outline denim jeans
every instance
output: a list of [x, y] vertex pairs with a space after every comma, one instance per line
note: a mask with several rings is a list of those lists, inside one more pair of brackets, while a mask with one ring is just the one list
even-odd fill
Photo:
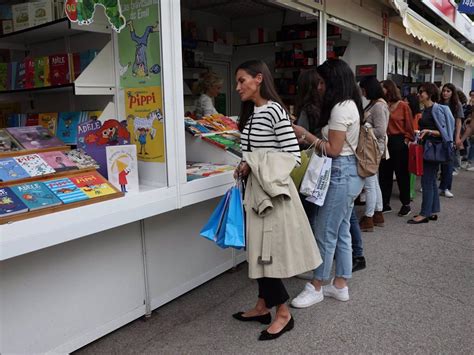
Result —
[[310, 221], [313, 229], [323, 262], [318, 268], [314, 270], [314, 278], [318, 280], [329, 280], [333, 261], [335, 254], [336, 268], [336, 277], [351, 278], [352, 274], [352, 250], [350, 228], [350, 219], [355, 199], [361, 191], [365, 180], [360, 177], [357, 172], [357, 162], [355, 156], [341, 156], [332, 160], [330, 184], [323, 207], [316, 206], [313, 217]]
[[439, 189], [443, 191], [447, 189], [447, 190], [451, 190], [452, 188], [453, 175], [454, 165], [454, 161], [449, 161], [451, 162], [441, 164], [441, 177], [439, 187]]
[[350, 219], [350, 231], [352, 243], [352, 256], [354, 257], [358, 257], [363, 256], [363, 247], [362, 234], [360, 228], [358, 219], [355, 210], [353, 207]]
[[439, 195], [437, 187], [437, 174], [440, 163], [423, 161], [423, 174], [421, 178], [422, 194], [422, 202], [420, 215], [425, 217], [429, 217], [434, 214], [440, 212], [440, 204]]
[[379, 212], [383, 210], [383, 203], [382, 194], [379, 183], [377, 174], [366, 178], [365, 179], [365, 183], [364, 187], [366, 194], [366, 199], [365, 216], [373, 217], [375, 211]]

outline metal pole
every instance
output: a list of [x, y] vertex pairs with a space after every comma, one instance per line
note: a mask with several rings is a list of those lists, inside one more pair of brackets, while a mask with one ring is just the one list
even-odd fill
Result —
[[145, 224], [144, 219], [140, 219], [140, 231], [142, 251], [142, 255], [144, 283], [145, 289], [144, 288], [145, 294], [145, 304], [146, 310], [145, 317], [147, 318], [151, 317], [151, 305], [149, 289], [149, 284], [147, 268], [147, 262], [146, 243]]

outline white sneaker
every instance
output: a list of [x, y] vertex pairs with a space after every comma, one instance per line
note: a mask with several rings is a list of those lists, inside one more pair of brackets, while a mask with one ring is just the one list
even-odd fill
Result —
[[470, 172], [474, 171], [474, 166], [470, 167], [469, 168], [468, 166], [467, 171], [472, 171]]
[[446, 189], [444, 192], [444, 196], [448, 198], [452, 198], [455, 196], [449, 191], [451, 190]]
[[334, 298], [340, 301], [347, 301], [349, 300], [349, 296], [348, 287], [340, 288], [342, 289], [337, 288], [331, 283], [330, 285], [326, 285], [322, 287], [322, 291], [324, 296]]
[[457, 176], [459, 174], [457, 170], [453, 170], [453, 171], [452, 175], [455, 176]]
[[308, 282], [302, 292], [295, 298], [291, 302], [291, 306], [298, 308], [306, 308], [320, 302], [324, 299], [323, 291], [321, 290], [318, 292], [312, 284]]

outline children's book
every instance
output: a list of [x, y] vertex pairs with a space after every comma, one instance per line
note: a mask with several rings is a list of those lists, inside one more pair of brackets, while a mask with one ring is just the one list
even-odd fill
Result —
[[92, 172], [83, 175], [71, 177], [71, 181], [79, 188], [90, 198], [94, 198], [112, 194], [115, 194], [116, 192], [102, 176], [96, 172]]
[[28, 207], [14, 194], [10, 188], [6, 187], [7, 188], [0, 188], [0, 217], [3, 217], [16, 214], [23, 213], [28, 211]]
[[0, 160], [0, 181], [4, 182], [22, 179], [25, 178], [29, 178], [30, 176], [16, 161], [14, 158], [4, 158]]
[[46, 180], [45, 185], [65, 204], [76, 202], [89, 199], [88, 196], [79, 188], [68, 178], [62, 178], [64, 179], [59, 179], [47, 181]]
[[9, 135], [4, 129], [0, 129], [0, 152], [7, 152], [18, 151], [22, 149], [20, 145], [14, 139], [14, 138]]
[[35, 113], [31, 113], [27, 114], [26, 122], [26, 126], [37, 126], [39, 121], [39, 115]]
[[60, 112], [58, 116], [57, 137], [64, 141], [67, 144], [77, 144], [77, 134], [78, 126], [81, 116], [81, 112]]
[[9, 90], [8, 79], [8, 63], [0, 63], [0, 91], [2, 91]]
[[37, 154], [31, 154], [27, 155], [13, 157], [19, 165], [32, 177], [46, 175], [55, 173], [55, 170], [50, 166]]
[[45, 64], [48, 60], [48, 57], [38, 57], [34, 59], [34, 87], [38, 88], [41, 87], [45, 86]]
[[78, 169], [77, 165], [72, 162], [62, 151], [53, 151], [49, 152], [37, 153], [45, 162], [57, 172], [60, 172], [72, 170], [76, 170]]
[[12, 135], [24, 148], [29, 150], [50, 148], [64, 146], [64, 142], [59, 139], [51, 134], [49, 130], [41, 126], [29, 126], [25, 127], [13, 127], [7, 128], [8, 133]]
[[61, 204], [61, 202], [51, 190], [47, 188], [45, 184], [41, 182], [34, 182], [32, 183], [28, 183], [11, 187], [11, 189], [18, 198], [27, 206], [30, 211]]
[[46, 128], [50, 131], [52, 135], [56, 134], [57, 123], [58, 119], [58, 113], [40, 113], [38, 116], [38, 124]]
[[18, 90], [24, 89], [25, 87], [25, 81], [26, 69], [25, 62], [23, 61], [19, 61], [16, 66], [16, 74], [15, 78], [14, 87], [13, 89]]
[[49, 68], [51, 85], [53, 86], [64, 85], [70, 83], [69, 64], [68, 54], [58, 54], [49, 56]]
[[64, 151], [65, 155], [79, 168], [77, 169], [90, 169], [88, 168], [98, 169], [100, 168], [99, 164], [89, 155], [84, 151], [80, 149], [73, 149], [75, 150]]
[[24, 82], [23, 86], [25, 89], [34, 88], [34, 79], [35, 71], [34, 60], [30, 57], [26, 57], [24, 60], [25, 71]]
[[119, 146], [108, 146], [106, 148], [108, 179], [116, 188], [125, 193], [135, 193], [139, 191], [139, 185], [136, 145], [121, 145]]

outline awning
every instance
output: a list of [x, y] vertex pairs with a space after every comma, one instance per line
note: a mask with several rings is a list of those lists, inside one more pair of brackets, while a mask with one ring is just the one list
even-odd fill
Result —
[[400, 13], [407, 34], [411, 35], [441, 50], [446, 53], [450, 53], [459, 58], [470, 65], [474, 65], [474, 53], [463, 46], [453, 38], [440, 30], [428, 21], [409, 8], [407, 4], [401, 0], [391, 0]]

